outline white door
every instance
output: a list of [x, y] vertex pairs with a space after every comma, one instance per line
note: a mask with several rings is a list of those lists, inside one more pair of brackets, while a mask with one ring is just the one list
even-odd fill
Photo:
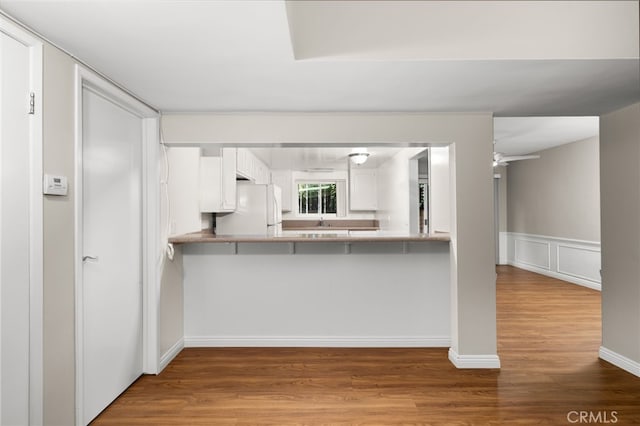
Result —
[[30, 175], [29, 148], [30, 130], [28, 110], [29, 90], [29, 48], [10, 37], [0, 32], [0, 230], [1, 241], [0, 252], [0, 398], [0, 425], [29, 425], [29, 391], [30, 281]]
[[143, 373], [142, 328], [142, 229], [141, 225], [142, 187], [142, 119], [85, 87], [82, 102], [82, 184], [83, 248], [82, 301], [83, 423], [87, 424]]

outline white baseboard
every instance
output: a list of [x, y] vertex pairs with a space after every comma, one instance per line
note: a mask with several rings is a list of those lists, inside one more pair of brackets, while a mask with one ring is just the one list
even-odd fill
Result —
[[170, 348], [162, 355], [160, 361], [158, 374], [162, 372], [166, 367], [182, 350], [185, 346], [184, 339], [181, 338]]
[[463, 369], [500, 369], [500, 360], [498, 355], [460, 355], [452, 348], [450, 348], [448, 354], [449, 359], [456, 368]]
[[523, 263], [515, 262], [509, 262], [509, 265], [522, 269], [537, 273], [564, 281], [583, 286], [592, 289], [596, 290], [601, 291], [601, 284], [569, 275], [556, 272], [544, 269], [531, 265]]
[[548, 236], [507, 232], [507, 264], [520, 268], [600, 291], [601, 287], [600, 267], [601, 268], [600, 243]]
[[628, 358], [606, 348], [601, 346], [599, 350], [599, 357], [604, 360], [636, 376], [640, 377], [640, 363], [632, 360]]
[[447, 347], [451, 344], [450, 337], [440, 336], [433, 337], [419, 336], [387, 336], [355, 337], [351, 336], [339, 337], [313, 336], [309, 337], [295, 336], [187, 336], [184, 340], [185, 347], [355, 347]]

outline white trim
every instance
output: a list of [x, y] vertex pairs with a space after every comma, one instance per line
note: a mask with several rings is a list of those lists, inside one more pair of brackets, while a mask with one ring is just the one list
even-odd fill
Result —
[[159, 338], [158, 334], [159, 326], [159, 284], [162, 271], [157, 258], [160, 248], [160, 216], [159, 201], [160, 181], [158, 160], [159, 156], [159, 117], [143, 118], [143, 208], [142, 213], [144, 218], [142, 223], [143, 241], [143, 253], [145, 253], [142, 264], [143, 270], [143, 276], [146, 275], [146, 283], [143, 287], [143, 314], [145, 318], [143, 325], [143, 371], [148, 374], [159, 374]]
[[499, 232], [499, 265], [508, 265], [508, 232]]
[[158, 273], [157, 254], [159, 249], [158, 236], [159, 211], [158, 204], [158, 196], [159, 186], [157, 157], [158, 153], [159, 119], [157, 112], [118, 87], [105, 80], [98, 74], [76, 63], [75, 70], [75, 140], [74, 145], [76, 164], [74, 175], [75, 182], [74, 203], [75, 221], [74, 225], [75, 259], [75, 337], [76, 373], [75, 377], [76, 391], [75, 399], [76, 407], [76, 424], [81, 426], [83, 417], [83, 374], [84, 370], [83, 349], [83, 301], [82, 282], [83, 228], [82, 135], [82, 93], [85, 88], [141, 118], [143, 122], [142, 161], [142, 236], [143, 254], [142, 258], [143, 290], [143, 372], [154, 374], [158, 372], [159, 351], [158, 342]]
[[74, 259], [75, 313], [75, 418], [76, 425], [82, 425], [83, 411], [83, 380], [84, 362], [82, 354], [84, 346], [82, 329], [83, 321], [83, 306], [82, 263], [83, 249], [82, 245], [83, 225], [82, 195], [83, 191], [82, 171], [83, 167], [82, 130], [82, 96], [83, 82], [82, 69], [76, 65], [75, 86], [75, 98], [74, 115], [75, 119], [74, 150], [75, 161], [74, 180], [75, 184], [74, 199]]
[[158, 374], [164, 370], [167, 366], [185, 347], [183, 338], [181, 338], [161, 356], [159, 364]]
[[0, 17], [0, 31], [29, 47], [30, 55], [30, 71], [29, 82], [31, 91], [35, 94], [35, 112], [30, 118], [30, 138], [29, 142], [30, 166], [30, 231], [29, 240], [30, 248], [29, 261], [30, 265], [29, 276], [29, 289], [30, 293], [29, 312], [29, 424], [43, 424], [43, 365], [44, 361], [43, 348], [43, 208], [42, 185], [43, 155], [42, 150], [43, 124], [42, 120], [43, 98], [42, 84], [43, 76], [43, 45], [41, 41], [30, 33], [4, 17]]
[[537, 273], [564, 281], [574, 284], [580, 285], [594, 290], [601, 291], [601, 284], [575, 277], [576, 276], [567, 275], [525, 264], [516, 262], [509, 262], [509, 265], [522, 269], [533, 272]]
[[501, 367], [498, 355], [459, 355], [453, 348], [449, 348], [448, 357], [451, 362], [456, 368], [463, 369], [498, 369]]
[[[601, 254], [600, 243], [589, 241], [529, 234], [507, 232], [507, 264], [523, 269], [541, 274], [596, 290], [601, 290], [601, 282], [600, 277], [594, 279], [593, 274], [594, 268], [600, 269], [600, 263], [593, 260], [593, 255], [589, 256], [589, 253], [596, 253]], [[516, 258], [515, 252], [515, 248], [518, 241], [524, 241], [545, 244], [548, 246], [549, 267], [548, 268], [543, 265], [535, 265]], [[561, 248], [568, 248], [581, 251], [585, 254], [584, 260], [580, 262], [580, 266], [584, 269], [584, 273], [577, 271], [568, 271], [563, 269], [563, 265], [561, 253]]]
[[[0, 381], [2, 378], [2, 333], [1, 329], [2, 323], [2, 281], [1, 277], [2, 271], [2, 245], [0, 242]], [[0, 180], [0, 225], [2, 222], [2, 192], [1, 177]], [[0, 382], [0, 423], [2, 420], [2, 387]], [[0, 165], [2, 160], [2, 134], [0, 131]], [[0, 100], [0, 126], [2, 123], [2, 103]], [[1, 85], [3, 71], [2, 67], [0, 65], [0, 83]], [[0, 44], [0, 61], [2, 61], [2, 47]], [[0, 19], [0, 29], [2, 29], [4, 21]]]
[[446, 336], [373, 336], [369, 337], [353, 336], [223, 336], [185, 336], [184, 341], [184, 347], [448, 347], [451, 343], [450, 337]]
[[[585, 280], [590, 282], [594, 282], [594, 280], [587, 276], [563, 270], [561, 267], [561, 263], [560, 248], [566, 248], [584, 251], [594, 252], [599, 254], [601, 250], [587, 247], [584, 247], [573, 244], [566, 244], [558, 243], [556, 253], [556, 268], [558, 273], [576, 278], [581, 280]], [[600, 286], [597, 287], [600, 288]]]
[[566, 243], [575, 244], [579, 246], [588, 245], [600, 248], [600, 243], [596, 241], [574, 239], [568, 238], [549, 236], [544, 235], [523, 233], [515, 232], [507, 232], [509, 236], [516, 237], [522, 237], [522, 239], [539, 240], [551, 240]]
[[602, 346], [601, 346], [599, 350], [599, 357], [604, 360], [634, 375], [640, 377], [640, 362], [637, 362], [630, 359]]
[[[515, 240], [514, 245], [514, 259], [516, 262], [532, 266], [540, 269], [549, 270], [551, 269], [551, 262], [550, 243], [545, 241], [538, 241], [533, 239], [527, 238], [521, 238]], [[518, 243], [529, 243], [542, 245], [546, 247], [547, 265], [541, 265], [526, 261], [518, 259]]]

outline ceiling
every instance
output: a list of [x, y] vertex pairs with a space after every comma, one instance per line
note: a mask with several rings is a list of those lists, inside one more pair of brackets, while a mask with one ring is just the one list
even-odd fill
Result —
[[251, 151], [272, 169], [288, 169], [301, 171], [317, 169], [347, 170], [349, 162], [348, 155], [353, 152], [361, 152], [365, 151], [369, 153], [369, 157], [362, 167], [365, 168], [376, 168], [404, 148], [378, 147], [359, 148], [343, 147], [338, 148], [336, 147], [293, 147], [291, 148], [251, 148]]
[[[499, 117], [540, 116], [596, 116], [640, 100], [640, 70], [638, 58], [637, 2], [517, 2], [527, 8], [524, 18], [516, 5], [489, 15], [495, 19], [485, 21], [474, 7], [502, 7], [511, 2], [319, 1], [286, 2], [281, 0], [233, 1], [166, 0], [162, 1], [48, 0], [0, 0], [0, 9], [163, 112], [192, 111], [367, 111], [492, 112]], [[540, 4], [564, 6], [553, 19], [536, 8]], [[567, 19], [578, 5], [585, 10], [581, 19]], [[435, 28], [447, 36], [441, 39], [426, 31]], [[585, 44], [572, 37], [573, 31], [589, 40]], [[603, 10], [612, 17], [602, 23]], [[555, 37], [554, 31], [564, 31], [564, 37]], [[629, 19], [629, 4], [636, 14]], [[507, 13], [514, 19], [497, 19]], [[521, 27], [533, 33], [518, 32]]]
[[494, 138], [495, 142], [494, 151], [507, 155], [515, 155], [530, 154], [564, 144], [589, 138], [599, 136], [599, 117], [496, 117], [494, 121]]

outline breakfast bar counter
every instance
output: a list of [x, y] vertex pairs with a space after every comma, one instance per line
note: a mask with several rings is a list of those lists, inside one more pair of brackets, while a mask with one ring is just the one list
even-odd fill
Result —
[[178, 244], [207, 243], [294, 243], [335, 242], [339, 243], [360, 242], [426, 242], [430, 241], [441, 242], [450, 242], [450, 237], [448, 233], [426, 234], [410, 234], [388, 233], [383, 231], [371, 232], [350, 230], [342, 233], [329, 231], [320, 232], [316, 231], [284, 231], [279, 234], [271, 236], [261, 235], [218, 235], [207, 231], [195, 232], [172, 237], [169, 239], [169, 243]]

